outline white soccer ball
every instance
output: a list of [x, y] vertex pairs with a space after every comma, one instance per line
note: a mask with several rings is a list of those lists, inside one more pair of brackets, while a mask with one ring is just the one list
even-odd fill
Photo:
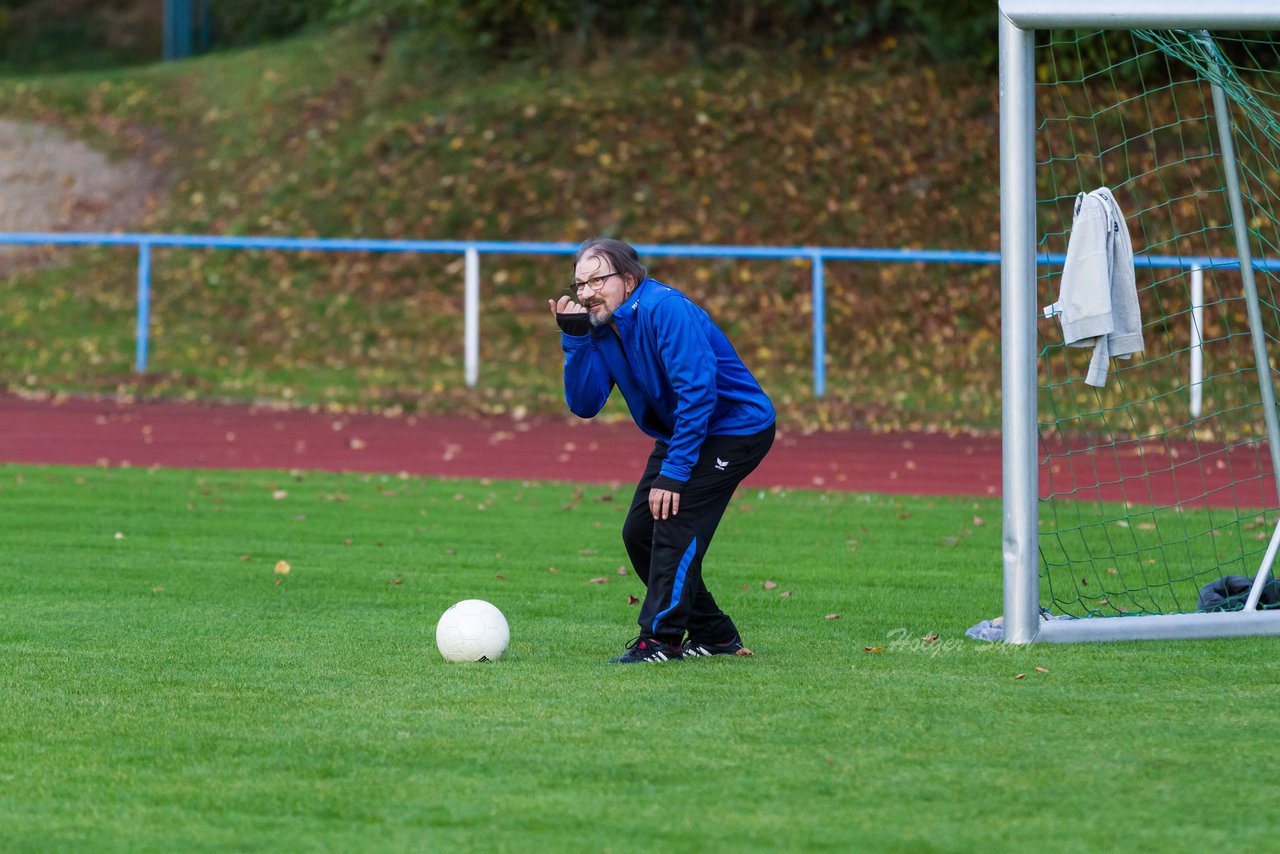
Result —
[[497, 607], [483, 600], [469, 599], [457, 603], [444, 612], [437, 624], [436, 631], [437, 647], [445, 660], [455, 662], [478, 661], [497, 661], [505, 653], [510, 639], [509, 627], [503, 614]]

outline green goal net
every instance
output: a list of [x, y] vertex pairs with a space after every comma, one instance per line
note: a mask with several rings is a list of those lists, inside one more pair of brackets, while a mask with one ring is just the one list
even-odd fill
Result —
[[[1038, 319], [1039, 594], [1041, 607], [1055, 614], [1082, 617], [1195, 613], [1201, 588], [1226, 575], [1255, 577], [1279, 519], [1268, 431], [1271, 386], [1280, 354], [1280, 281], [1280, 50], [1274, 34], [1135, 30], [1043, 31], [1035, 33], [1035, 174], [1038, 253], [1036, 299], [1047, 311]], [[1096, 294], [1084, 292], [1090, 254], [1084, 214], [1102, 209], [1097, 191], [1108, 192], [1131, 245], [1143, 350], [1127, 358], [1102, 358], [1103, 383], [1088, 381], [1097, 339], [1068, 342], [1068, 314], [1087, 313]], [[1245, 240], [1257, 300], [1250, 299], [1239, 241]], [[1124, 260], [1114, 230], [1101, 261]]]

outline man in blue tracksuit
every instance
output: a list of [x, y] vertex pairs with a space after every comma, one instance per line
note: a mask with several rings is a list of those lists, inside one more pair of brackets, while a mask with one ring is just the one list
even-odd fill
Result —
[[615, 386], [619, 388], [638, 427], [656, 441], [623, 526], [623, 540], [634, 568], [648, 590], [639, 615], [640, 635], [614, 663], [657, 662], [689, 656], [750, 655], [733, 621], [719, 608], [703, 582], [702, 561], [721, 518], [738, 484], [761, 462], [774, 441], [775, 413], [771, 402], [709, 315], [682, 293], [649, 277], [633, 247], [607, 237], [583, 242], [574, 258], [574, 279], [568, 294], [548, 302], [562, 331], [566, 398], [571, 411], [590, 419], [602, 409]]

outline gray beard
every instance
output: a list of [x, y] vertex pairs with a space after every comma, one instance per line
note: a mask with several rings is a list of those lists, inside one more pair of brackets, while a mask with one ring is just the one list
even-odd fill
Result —
[[589, 308], [588, 313], [589, 321], [593, 328], [598, 328], [607, 325], [610, 321], [612, 317], [612, 312], [606, 312], [603, 316], [598, 319], [596, 314], [592, 313]]

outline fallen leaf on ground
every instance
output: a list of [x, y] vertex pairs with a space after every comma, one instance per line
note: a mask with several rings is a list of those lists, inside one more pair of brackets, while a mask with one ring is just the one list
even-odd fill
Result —
[[589, 580], [589, 583], [594, 584], [605, 584], [609, 583], [609, 579], [605, 577], [597, 577]]
[[841, 615], [837, 613], [826, 614], [824, 618], [828, 620], [832, 620], [839, 619]]
[[873, 646], [864, 646], [864, 652], [871, 653], [881, 653], [885, 652], [885, 647]]
[[1035, 667], [1035, 671], [1039, 673], [1049, 673], [1048, 669], [1039, 666]]
[[640, 599], [634, 596], [629, 594], [627, 597], [627, 605], [635, 605], [640, 603]]
[[763, 585], [764, 589], [769, 590], [774, 589], [778, 586], [777, 583], [770, 580], [766, 580]]
[[274, 568], [274, 573], [278, 575], [286, 575], [290, 573], [291, 569], [290, 564], [283, 560], [277, 562]]

